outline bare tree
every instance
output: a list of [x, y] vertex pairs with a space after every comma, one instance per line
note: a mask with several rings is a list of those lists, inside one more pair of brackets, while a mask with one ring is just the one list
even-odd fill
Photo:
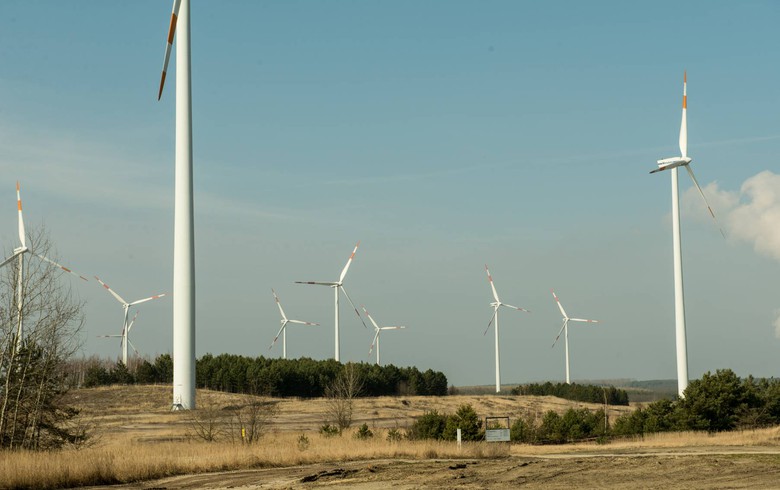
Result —
[[333, 422], [341, 430], [351, 427], [353, 414], [354, 400], [360, 393], [363, 387], [363, 381], [354, 363], [349, 363], [344, 366], [343, 371], [325, 388], [325, 395], [327, 400], [326, 411], [326, 417], [328, 422]]
[[244, 395], [244, 405], [232, 407], [232, 417], [230, 424], [231, 440], [240, 442], [244, 444], [253, 444], [258, 442], [267, 429], [269, 424], [276, 415], [278, 411], [277, 402], [272, 400], [265, 400], [252, 395]]
[[197, 411], [193, 410], [187, 412], [187, 419], [193, 435], [202, 440], [208, 442], [214, 442], [229, 433], [227, 429], [229, 422], [226, 418], [226, 412], [219, 407], [213, 400], [208, 402], [200, 401]]
[[[66, 361], [79, 349], [79, 333], [84, 323], [83, 304], [72, 295], [68, 280], [62, 278], [62, 271], [54, 265], [36, 258], [32, 260], [16, 260], [8, 264], [0, 273], [0, 447], [12, 449], [42, 449], [60, 446], [67, 443], [76, 443], [86, 435], [82, 430], [70, 430], [67, 422], [77, 416], [77, 411], [63, 404], [63, 397], [67, 389], [64, 377]], [[52, 257], [53, 249], [44, 231], [35, 231], [28, 235], [29, 246], [35, 253]], [[24, 321], [24, 338], [19, 338], [19, 321]], [[21, 266], [23, 270], [21, 290], [18, 281]]]

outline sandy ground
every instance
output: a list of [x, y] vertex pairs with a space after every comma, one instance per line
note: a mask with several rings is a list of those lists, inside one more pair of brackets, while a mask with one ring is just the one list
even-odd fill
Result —
[[[96, 488], [149, 489], [157, 488], [256, 489], [299, 489], [322, 488], [371, 489], [412, 489], [425, 488], [448, 489], [561, 488], [703, 489], [716, 488], [780, 488], [780, 428], [753, 438], [742, 434], [724, 435], [717, 437], [669, 434], [649, 441], [614, 442], [607, 445], [532, 446], [512, 445], [508, 456], [495, 459], [385, 459], [333, 462], [306, 465], [184, 475], [123, 485], [92, 487]], [[108, 432], [101, 444], [137, 443], [145, 445], [157, 442], [184, 439], [185, 421], [181, 413], [171, 413], [167, 408], [168, 388], [141, 388], [98, 389], [74, 394], [75, 401]], [[358, 400], [355, 423], [367, 422], [372, 427], [403, 427], [425, 411], [434, 409], [452, 413], [461, 403], [471, 403], [482, 413], [518, 416], [552, 409], [562, 411], [572, 406], [596, 409], [598, 405], [578, 404], [549, 397], [462, 396], [458, 397], [387, 397]], [[282, 400], [271, 430], [283, 432], [316, 431], [322, 420], [324, 400]], [[202, 401], [208, 404], [210, 395], [220, 405], [240, 402], [242, 398], [232, 395], [203, 393]], [[612, 407], [612, 417], [631, 409], [627, 407]]]
[[94, 488], [153, 489], [194, 488], [219, 489], [304, 489], [315, 488], [382, 489], [386, 488], [401, 489], [435, 488], [439, 489], [572, 488], [638, 488], [649, 489], [780, 488], [780, 451], [702, 448], [696, 451], [658, 452], [627, 454], [595, 453], [536, 455], [532, 456], [514, 455], [502, 459], [484, 460], [473, 459], [412, 461], [406, 460], [380, 460], [309, 465], [284, 468], [261, 469], [179, 476], [130, 485]]

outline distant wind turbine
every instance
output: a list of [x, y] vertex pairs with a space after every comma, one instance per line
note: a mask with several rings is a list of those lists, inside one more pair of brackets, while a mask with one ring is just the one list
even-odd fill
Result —
[[320, 325], [317, 323], [288, 319], [281, 305], [279, 298], [272, 288], [272, 292], [281, 315], [281, 327], [269, 348], [269, 351], [274, 346], [280, 334], [281, 334], [283, 338], [282, 342], [283, 350], [283, 359], [287, 359], [286, 346], [286, 327], [288, 323], [300, 324], [310, 326], [315, 326]]
[[501, 388], [500, 375], [500, 360], [499, 337], [499, 324], [498, 311], [501, 306], [516, 310], [527, 312], [529, 312], [529, 310], [503, 303], [500, 300], [487, 265], [485, 265], [485, 268], [495, 301], [489, 304], [494, 308], [494, 313], [489, 322], [483, 336], [486, 334], [495, 319], [495, 364], [496, 386], [496, 393], [499, 393]]
[[18, 234], [20, 242], [20, 246], [14, 249], [12, 255], [5, 259], [0, 265], [0, 269], [18, 257], [17, 300], [17, 321], [16, 348], [20, 347], [24, 337], [23, 316], [23, 309], [24, 299], [23, 292], [24, 254], [29, 253], [59, 268], [64, 271], [81, 279], [87, 282], [87, 278], [84, 277], [48, 258], [29, 249], [26, 244], [26, 235], [23, 218], [22, 209], [22, 203], [20, 195], [20, 185], [18, 181], [16, 185], [17, 197], [18, 221]]
[[674, 271], [676, 343], [677, 376], [678, 380], [678, 394], [681, 398], [688, 384], [688, 369], [683, 280], [681, 244], [678, 179], [678, 167], [685, 167], [713, 219], [719, 228], [722, 235], [725, 239], [725, 234], [705, 196], [690, 166], [692, 159], [688, 157], [687, 110], [687, 72], [684, 72], [684, 79], [682, 105], [682, 116], [679, 139], [679, 144], [681, 156], [666, 158], [657, 161], [658, 167], [649, 173], [654, 173], [671, 169], [672, 199], [673, 253]]
[[124, 339], [122, 343], [122, 361], [127, 367], [128, 355], [128, 346], [129, 342], [128, 337], [130, 327], [133, 323], [128, 324], [128, 317], [130, 308], [139, 304], [164, 297], [165, 293], [160, 294], [149, 297], [131, 302], [126, 301], [98, 277], [96, 275], [95, 278], [122, 306], [124, 312], [123, 317], [123, 321], [122, 334]]
[[553, 342], [552, 347], [556, 344], [562, 332], [564, 333], [565, 345], [566, 384], [570, 384], [570, 373], [569, 354], [568, 331], [568, 322], [571, 321], [577, 322], [598, 323], [598, 321], [594, 320], [575, 318], [569, 318], [554, 291], [551, 290], [554, 298], [563, 317], [563, 324], [561, 329]]
[[192, 117], [190, 44], [190, 0], [174, 0], [157, 100], [161, 100], [172, 47], [178, 25], [178, 35], [176, 50], [175, 182], [174, 197], [173, 327], [173, 407], [177, 409], [196, 409], [195, 374], [195, 291], [193, 178], [192, 173]]
[[131, 330], [138, 315], [138, 312], [136, 312], [133, 318], [130, 322], [128, 326], [122, 330], [121, 334], [107, 335], [100, 335], [96, 337], [101, 338], [120, 338], [120, 349], [123, 355], [123, 364], [127, 367], [127, 350], [126, 346], [129, 344], [132, 348], [138, 357], [139, 352], [129, 339], [129, 331]]
[[384, 330], [392, 330], [405, 329], [405, 326], [387, 326], [379, 327], [378, 325], [368, 312], [364, 306], [361, 307], [373, 325], [375, 329], [375, 335], [370, 348], [368, 356], [370, 356], [375, 346], [376, 346], [376, 365], [380, 365], [380, 332]]
[[343, 292], [360, 320], [365, 328], [367, 327], [343, 285], [344, 280], [348, 270], [354, 258], [360, 242], [358, 242], [348, 260], [340, 275], [339, 280], [335, 282], [296, 281], [297, 284], [320, 285], [330, 287], [334, 289], [335, 328], [335, 360], [340, 361], [339, 326], [339, 289]]

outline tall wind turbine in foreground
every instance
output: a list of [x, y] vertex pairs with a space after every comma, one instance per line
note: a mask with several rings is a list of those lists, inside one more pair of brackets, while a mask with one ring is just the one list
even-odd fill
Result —
[[173, 333], [173, 408], [195, 409], [195, 285], [192, 154], [191, 68], [190, 59], [190, 0], [174, 0], [158, 96], [159, 101], [163, 92], [174, 36], [179, 25], [176, 52], [175, 194], [174, 224]]
[[5, 259], [0, 265], [0, 269], [18, 257], [18, 280], [16, 289], [17, 295], [17, 323], [16, 344], [17, 348], [20, 347], [24, 337], [23, 316], [24, 286], [23, 280], [24, 268], [24, 254], [29, 253], [59, 268], [64, 271], [81, 279], [87, 282], [87, 278], [84, 277], [48, 258], [29, 249], [26, 244], [26, 235], [23, 218], [22, 209], [22, 203], [20, 195], [20, 185], [18, 180], [16, 185], [17, 197], [18, 221], [18, 234], [20, 241], [20, 246], [14, 249], [12, 255]]
[[370, 348], [368, 356], [370, 357], [375, 345], [376, 347], [376, 365], [380, 365], [380, 332], [383, 330], [392, 330], [405, 329], [405, 326], [389, 326], [379, 327], [378, 325], [367, 311], [364, 305], [361, 307], [373, 325], [375, 329], [375, 335]]
[[292, 320], [287, 318], [285, 313], [281, 305], [278, 296], [272, 288], [272, 292], [281, 315], [281, 327], [279, 331], [275, 337], [269, 349], [270, 350], [276, 342], [281, 333], [283, 337], [282, 346], [283, 344], [283, 359], [287, 359], [286, 348], [286, 325], [289, 323], [301, 324], [309, 326], [316, 326], [320, 324], [316, 323], [297, 320]]
[[496, 385], [496, 392], [499, 393], [501, 385], [500, 382], [500, 366], [499, 343], [499, 324], [498, 311], [501, 306], [521, 311], [528, 312], [530, 311], [522, 308], [502, 303], [499, 298], [490, 273], [486, 264], [485, 268], [490, 285], [492, 289], [493, 296], [495, 301], [489, 304], [494, 308], [494, 313], [489, 322], [483, 335], [484, 337], [495, 319], [495, 363]]
[[725, 239], [725, 234], [719, 224], [690, 166], [692, 160], [687, 153], [688, 142], [687, 127], [687, 71], [684, 78], [682, 105], [682, 116], [679, 139], [679, 144], [681, 156], [662, 159], [657, 161], [658, 167], [649, 173], [654, 173], [671, 169], [672, 199], [673, 257], [674, 265], [675, 307], [676, 342], [678, 389], [678, 394], [681, 398], [688, 384], [687, 341], [686, 335], [681, 243], [678, 181], [678, 167], [684, 166], [699, 192], [713, 219], [719, 227], [721, 233]]
[[342, 291], [352, 306], [356, 314], [363, 324], [366, 329], [367, 327], [354, 304], [343, 286], [343, 282], [349, 268], [353, 260], [360, 243], [358, 242], [348, 260], [340, 275], [339, 280], [335, 282], [296, 281], [297, 284], [321, 285], [330, 287], [334, 289], [335, 328], [335, 360], [340, 361], [339, 326], [339, 290]]
[[138, 315], [138, 312], [136, 312], [133, 318], [127, 326], [127, 328], [123, 328], [121, 334], [109, 335], [97, 335], [98, 338], [120, 338], [120, 349], [122, 353], [123, 357], [123, 363], [127, 368], [127, 349], [126, 347], [128, 343], [137, 355], [139, 355], [139, 352], [129, 339], [129, 333]]
[[98, 277], [95, 275], [95, 279], [121, 304], [124, 311], [123, 319], [122, 338], [123, 336], [122, 347], [122, 360], [126, 367], [127, 366], [128, 354], [128, 347], [129, 341], [128, 336], [130, 328], [135, 319], [134, 317], [133, 322], [128, 323], [129, 309], [133, 306], [164, 297], [165, 293], [160, 294], [149, 297], [131, 302], [126, 301]]
[[566, 378], [566, 383], [570, 384], [569, 348], [568, 337], [568, 322], [571, 321], [577, 322], [598, 323], [598, 321], [594, 320], [574, 318], [569, 318], [555, 293], [551, 290], [560, 311], [563, 317], [563, 324], [561, 329], [553, 342], [552, 347], [556, 344], [562, 332], [564, 333], [565, 344]]

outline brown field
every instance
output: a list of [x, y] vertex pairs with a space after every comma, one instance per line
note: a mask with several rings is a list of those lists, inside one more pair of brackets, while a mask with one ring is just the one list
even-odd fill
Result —
[[[561, 446], [538, 446], [474, 443], [458, 445], [446, 442], [386, 441], [387, 429], [407, 427], [413, 418], [428, 410], [453, 413], [460, 404], [471, 403], [480, 415], [515, 417], [572, 407], [602, 408], [601, 406], [571, 402], [551, 397], [523, 397], [483, 395], [440, 397], [385, 397], [357, 400], [355, 408], [355, 425], [366, 423], [377, 436], [364, 442], [346, 434], [328, 439], [317, 433], [324, 420], [325, 400], [277, 400], [278, 412], [259, 443], [248, 445], [221, 442], [205, 443], [192, 436], [190, 413], [169, 411], [170, 387], [114, 387], [74, 391], [68, 396], [97, 429], [92, 447], [47, 453], [0, 453], [0, 488], [39, 488], [115, 484], [128, 488], [318, 488], [322, 486], [356, 488], [503, 488], [517, 486], [556, 488], [572, 487], [583, 488], [780, 488], [780, 428], [712, 435], [695, 433], [664, 434], [637, 440], [614, 441], [603, 446], [592, 443]], [[244, 404], [245, 396], [199, 390], [199, 406], [219, 408]], [[610, 407], [611, 419], [630, 408]], [[306, 448], [297, 443], [303, 433], [310, 441]]]

